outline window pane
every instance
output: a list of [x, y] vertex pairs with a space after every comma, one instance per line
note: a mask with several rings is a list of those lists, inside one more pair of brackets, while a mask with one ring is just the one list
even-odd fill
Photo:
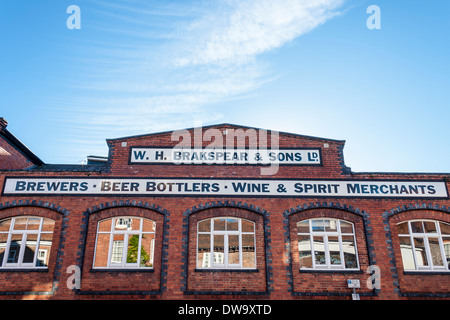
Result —
[[[141, 251], [140, 262], [140, 267], [153, 267], [154, 244], [154, 235], [153, 233], [149, 233], [147, 234], [143, 234], [142, 237]], [[146, 220], [145, 218], [144, 221]]]
[[358, 268], [357, 261], [356, 249], [354, 241], [354, 237], [349, 235], [343, 235], [342, 238], [342, 246], [345, 264], [345, 268]]
[[95, 257], [95, 263], [94, 267], [107, 267], [108, 254], [109, 248], [110, 234], [100, 233], [97, 236], [96, 250]]
[[223, 264], [224, 262], [224, 235], [214, 235], [213, 242], [214, 240], [213, 249], [213, 259], [214, 259], [213, 263], [216, 264]]
[[424, 231], [422, 225], [422, 221], [415, 221], [411, 222], [411, 229], [413, 233], [423, 233]]
[[344, 221], [341, 220], [340, 223], [341, 233], [349, 233], [353, 234], [353, 225], [351, 223]]
[[100, 221], [98, 225], [98, 232], [110, 232], [111, 230], [111, 224], [113, 219], [109, 219], [101, 221]]
[[34, 261], [34, 256], [36, 251], [37, 241], [37, 234], [27, 234], [26, 239], [23, 258], [23, 263], [33, 263]]
[[[0, 222], [0, 267], [3, 263], [12, 264], [16, 264], [9, 267], [17, 268], [24, 267], [42, 267], [48, 265], [48, 259], [52, 241], [54, 221], [50, 219], [38, 217], [15, 217], [17, 218], [7, 219]], [[47, 252], [44, 250], [40, 250], [38, 240], [40, 238], [44, 249], [47, 245]], [[44, 230], [44, 225], [49, 226], [47, 231], [40, 232], [41, 224]], [[10, 243], [8, 243], [8, 234], [10, 234]], [[5, 250], [8, 245], [8, 251]], [[10, 225], [13, 225], [12, 230]]]
[[336, 236], [329, 236], [328, 239], [328, 246], [330, 257], [330, 261], [331, 265], [341, 265], [340, 249], [339, 244], [339, 238]]
[[54, 228], [55, 221], [50, 219], [45, 218], [43, 219], [42, 232], [53, 232]]
[[414, 238], [415, 254], [417, 264], [419, 267], [422, 266], [428, 266], [428, 262], [425, 249], [424, 240], [423, 238]]
[[226, 221], [226, 219], [222, 218], [220, 219], [214, 219], [214, 230], [217, 231], [225, 231]]
[[8, 234], [4, 233], [0, 233], [0, 266], [2, 266], [3, 261], [5, 253], [7, 240], [8, 238]]
[[304, 220], [306, 221], [301, 221], [297, 223], [297, 229], [298, 233], [309, 233], [309, 220]]
[[246, 220], [242, 220], [241, 224], [242, 232], [254, 232], [254, 223], [250, 221]]
[[209, 219], [201, 221], [198, 224], [198, 232], [210, 232], [210, 228], [211, 220]]
[[325, 230], [324, 221], [322, 220], [313, 220], [311, 221], [312, 225], [312, 230], [313, 232], [316, 231], [318, 232], [323, 231]]
[[238, 219], [227, 219], [227, 231], [238, 231]]
[[8, 232], [9, 230], [10, 225], [11, 227], [11, 219], [8, 219], [0, 221], [0, 232]]
[[155, 232], [156, 226], [156, 225], [155, 221], [148, 219], [144, 218], [143, 220], [143, 224], [142, 231], [145, 232]]
[[[344, 268], [358, 268], [356, 248], [354, 236], [353, 224], [342, 220], [334, 219], [314, 219], [297, 222], [299, 252], [300, 268], [312, 268], [315, 266], [321, 268], [325, 267]], [[323, 232], [327, 233], [326, 240], [324, 236], [313, 236], [315, 232]], [[313, 255], [314, 257], [314, 265], [313, 262]]]
[[138, 259], [139, 249], [139, 235], [128, 235], [127, 255], [126, 259], [126, 263], [137, 263]]
[[438, 238], [433, 238], [429, 237], [428, 239], [432, 261], [434, 266], [444, 266], [441, 253], [439, 242]]
[[19, 257], [21, 244], [22, 242], [22, 234], [13, 234], [11, 237], [10, 247], [9, 249], [7, 261], [9, 263], [17, 263]]
[[130, 230], [136, 231], [140, 231], [141, 225], [141, 218], [128, 218], [131, 222], [130, 226]]
[[[450, 237], [443, 237], [443, 243], [446, 260], [446, 264], [448, 269], [450, 269]], [[1, 254], [0, 256], [1, 258]]]
[[426, 233], [434, 233], [438, 232], [436, 230], [436, 226], [435, 222], [431, 221], [424, 221], [424, 228]]
[[403, 264], [404, 269], [407, 270], [414, 270], [415, 268], [413, 253], [410, 237], [399, 237], [401, 253]]
[[314, 250], [315, 264], [318, 265], [325, 265], [326, 263], [325, 253], [324, 240], [322, 236], [314, 236], [313, 239]]
[[302, 268], [312, 268], [311, 244], [309, 235], [298, 235], [299, 256], [300, 266]]
[[[114, 221], [114, 231], [118, 231], [133, 230], [133, 229], [136, 230], [134, 225], [132, 224], [134, 223], [139, 225], [139, 220], [136, 222], [137, 219], [127, 218], [115, 218]], [[136, 229], [139, 230], [139, 229], [140, 228]]]
[[11, 221], [11, 219], [8, 219], [0, 221], [0, 232], [9, 232]]
[[41, 219], [42, 218], [28, 218], [27, 230], [39, 230]]
[[27, 218], [15, 218], [14, 226], [14, 230], [26, 230], [26, 228]]
[[337, 232], [337, 220], [324, 220], [325, 226], [325, 231], [330, 232]]
[[[96, 250], [96, 259], [93, 267], [110, 267], [114, 268], [123, 267], [153, 267], [154, 244], [156, 223], [150, 219], [135, 217], [129, 217], [123, 216], [107, 219], [99, 222], [98, 227]], [[110, 256], [110, 264], [107, 263], [108, 257], [108, 251]], [[111, 236], [112, 241], [110, 245]]]
[[[200, 268], [216, 267], [225, 268], [229, 267], [234, 268], [238, 267], [247, 268], [255, 268], [256, 264], [254, 226], [254, 222], [238, 218], [227, 217], [202, 220], [198, 222], [197, 226], [198, 230], [197, 239], [197, 267]], [[211, 226], [211, 220], [214, 225]]]
[[439, 222], [441, 234], [450, 235], [450, 224], [444, 223], [443, 222]]
[[124, 235], [122, 234], [116, 234], [114, 235], [113, 236], [113, 242], [111, 256], [111, 263], [117, 263], [121, 264], [122, 263], [124, 244]]
[[199, 234], [198, 237], [197, 261], [197, 267], [201, 268], [202, 267], [210, 267], [211, 265], [211, 258], [210, 239], [210, 234]]
[[398, 234], [409, 234], [408, 223], [409, 222], [404, 222], [397, 225]]
[[242, 267], [245, 268], [255, 268], [256, 266], [256, 262], [254, 239], [254, 234], [243, 234], [242, 237]]
[[240, 263], [239, 254], [239, 236], [237, 235], [229, 235], [228, 238], [228, 263], [231, 264], [238, 264]]
[[36, 266], [48, 266], [49, 261], [52, 242], [53, 234], [51, 233], [42, 233], [41, 236], [39, 243], [38, 254], [36, 264]]

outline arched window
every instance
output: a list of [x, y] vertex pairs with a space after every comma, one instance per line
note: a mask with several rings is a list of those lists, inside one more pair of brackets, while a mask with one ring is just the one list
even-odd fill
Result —
[[216, 218], [206, 219], [198, 222], [197, 253], [197, 268], [202, 269], [221, 269], [225, 268], [252, 269], [256, 269], [255, 231], [255, 226], [254, 222], [248, 220], [232, 217], [220, 217]]
[[404, 270], [429, 271], [446, 271], [450, 270], [450, 224], [431, 220], [413, 220], [402, 222], [397, 225], [398, 234]]
[[354, 234], [354, 227], [352, 223], [343, 220], [328, 218], [320, 218], [316, 219], [303, 220], [297, 223], [298, 244], [300, 264], [300, 269], [359, 269], [355, 237]]
[[106, 219], [98, 222], [96, 245], [94, 263], [94, 268], [153, 268], [155, 228], [156, 226], [155, 221], [149, 219], [136, 217], [127, 217], [125, 216]]
[[48, 265], [52, 243], [54, 225], [54, 221], [46, 218], [31, 216], [20, 216], [0, 221], [0, 268], [48, 268]]

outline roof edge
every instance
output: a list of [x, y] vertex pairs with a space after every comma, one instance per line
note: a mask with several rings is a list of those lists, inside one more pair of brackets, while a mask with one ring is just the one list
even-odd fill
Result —
[[17, 138], [10, 132], [5, 128], [7, 127], [3, 127], [0, 131], [0, 136], [24, 156], [35, 165], [44, 165], [44, 162], [27, 147]]
[[266, 129], [262, 128], [248, 126], [240, 125], [229, 123], [221, 123], [217, 124], [214, 124], [206, 126], [186, 128], [173, 130], [164, 131], [152, 133], [136, 135], [127, 136], [118, 138], [106, 139], [107, 142], [112, 142], [131, 139], [136, 138], [140, 138], [152, 136], [156, 135], [167, 134], [173, 132], [181, 131], [185, 130], [189, 131], [190, 130], [210, 128], [217, 127], [234, 127], [243, 129], [266, 130], [264, 131], [276, 132], [279, 134], [287, 135], [304, 138], [316, 140], [334, 142], [341, 143], [345, 143], [345, 140], [341, 140], [312, 136], [293, 133], [275, 130]]

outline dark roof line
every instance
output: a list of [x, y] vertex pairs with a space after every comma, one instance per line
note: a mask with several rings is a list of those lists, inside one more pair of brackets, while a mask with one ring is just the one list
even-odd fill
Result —
[[6, 129], [7, 122], [3, 119], [5, 118], [0, 118], [0, 136], [4, 139], [12, 146], [30, 161], [35, 165], [44, 165], [44, 162], [37, 156], [27, 147], [18, 139], [10, 132]]
[[140, 138], [150, 136], [165, 134], [185, 130], [189, 131], [190, 130], [198, 129], [203, 128], [224, 127], [234, 127], [246, 129], [264, 130], [267, 131], [276, 132], [280, 134], [288, 135], [292, 136], [325, 141], [345, 143], [345, 140], [340, 140], [325, 138], [306, 135], [297, 134], [293, 133], [266, 129], [248, 126], [239, 125], [228, 123], [222, 123], [216, 124], [206, 126], [198, 127], [194, 127], [182, 129], [158, 132], [153, 133], [136, 135], [121, 137], [120, 138], [106, 139], [107, 142], [112, 141], [117, 141], [130, 139], [135, 138]]

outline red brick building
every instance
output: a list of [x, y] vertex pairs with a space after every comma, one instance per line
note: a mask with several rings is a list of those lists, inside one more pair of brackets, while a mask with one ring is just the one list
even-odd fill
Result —
[[[343, 155], [344, 141], [269, 131], [227, 124], [107, 140], [109, 157], [90, 157], [87, 165], [59, 165], [45, 164], [6, 129], [8, 123], [1, 118], [0, 132], [0, 297], [4, 299], [150, 299], [154, 300], [209, 299], [292, 299], [352, 299], [353, 289], [362, 299], [449, 299], [450, 292], [450, 202], [448, 193], [450, 174], [402, 173], [355, 173], [345, 165]], [[348, 280], [359, 280], [359, 288], [350, 288]]]

